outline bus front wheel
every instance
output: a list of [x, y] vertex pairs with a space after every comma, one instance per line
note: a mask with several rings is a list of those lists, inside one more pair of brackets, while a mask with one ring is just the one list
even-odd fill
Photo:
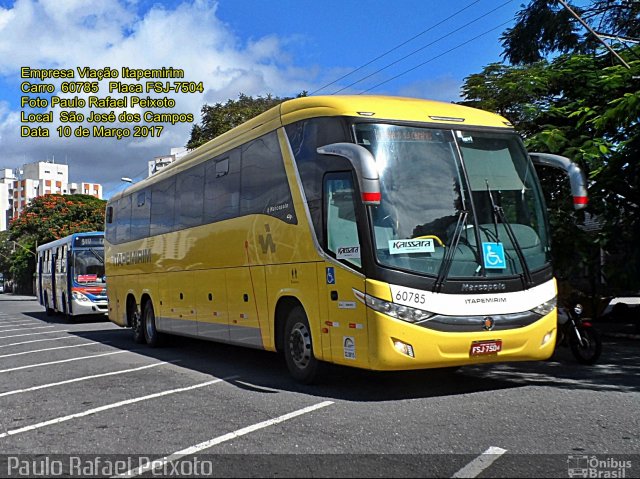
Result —
[[144, 307], [142, 321], [142, 328], [144, 332], [145, 342], [151, 347], [156, 347], [160, 345], [162, 337], [161, 338], [161, 333], [158, 332], [156, 327], [155, 316], [153, 305], [151, 301], [147, 301]]
[[284, 343], [284, 354], [286, 363], [290, 373], [295, 380], [304, 384], [310, 384], [316, 381], [319, 377], [321, 366], [320, 362], [314, 357], [312, 341], [309, 325], [306, 315], [302, 307], [296, 306], [288, 315], [285, 326]]

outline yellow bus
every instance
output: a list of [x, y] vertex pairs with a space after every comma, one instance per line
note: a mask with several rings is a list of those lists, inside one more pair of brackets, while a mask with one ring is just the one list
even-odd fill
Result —
[[[156, 346], [164, 334], [191, 336], [283, 353], [292, 376], [300, 382], [313, 382], [323, 361], [372, 370], [402, 370], [445, 367], [492, 362], [546, 359], [553, 353], [556, 335], [556, 285], [551, 270], [547, 215], [533, 163], [510, 124], [498, 115], [457, 105], [417, 99], [375, 96], [317, 96], [289, 100], [203, 145], [156, 174], [113, 196], [107, 204], [105, 250], [110, 320], [133, 330], [134, 341]], [[587, 202], [583, 173], [563, 157], [537, 155], [534, 161], [568, 169], [577, 208]]]

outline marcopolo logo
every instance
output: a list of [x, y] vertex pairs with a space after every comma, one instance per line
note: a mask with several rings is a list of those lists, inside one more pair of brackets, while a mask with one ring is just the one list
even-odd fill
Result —
[[571, 478], [623, 478], [627, 477], [627, 472], [631, 472], [632, 461], [612, 457], [600, 458], [594, 455], [569, 455], [567, 460], [568, 470], [568, 476]]

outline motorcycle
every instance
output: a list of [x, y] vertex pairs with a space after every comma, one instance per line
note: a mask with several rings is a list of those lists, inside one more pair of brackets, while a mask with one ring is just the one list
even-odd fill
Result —
[[580, 364], [591, 365], [596, 363], [600, 356], [602, 351], [602, 341], [599, 333], [593, 326], [591, 322], [582, 319], [583, 306], [576, 303], [573, 307], [559, 309], [558, 316], [558, 337], [557, 344], [564, 346], [569, 346], [574, 356]]

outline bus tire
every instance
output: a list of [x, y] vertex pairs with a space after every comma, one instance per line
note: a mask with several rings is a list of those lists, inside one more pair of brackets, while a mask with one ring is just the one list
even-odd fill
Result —
[[139, 344], [145, 343], [145, 336], [142, 322], [142, 318], [137, 306], [134, 306], [132, 311], [130, 311], [130, 320], [131, 328], [133, 335], [133, 339], [134, 343]]
[[162, 341], [162, 335], [157, 330], [155, 320], [155, 315], [152, 301], [148, 300], [145, 304], [142, 317], [142, 328], [144, 332], [144, 337], [147, 344], [151, 347], [157, 347], [161, 345]]
[[284, 340], [284, 354], [286, 363], [290, 373], [296, 381], [305, 384], [311, 384], [319, 379], [322, 366], [320, 362], [315, 357], [313, 353], [313, 347], [311, 334], [308, 321], [304, 309], [300, 306], [296, 306], [290, 311], [285, 323]]

